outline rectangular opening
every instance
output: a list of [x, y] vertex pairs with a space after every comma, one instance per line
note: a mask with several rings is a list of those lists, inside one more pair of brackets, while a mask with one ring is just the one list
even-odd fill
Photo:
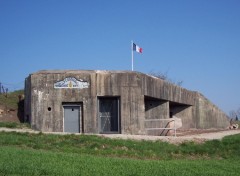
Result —
[[78, 133], [83, 132], [82, 113], [82, 104], [80, 103], [63, 103], [63, 131], [65, 132], [74, 133]]
[[191, 105], [182, 104], [174, 102], [171, 102], [170, 100], [169, 105], [169, 117], [172, 118], [173, 116], [177, 116], [181, 117], [181, 113], [185, 111], [184, 110], [190, 107]]
[[119, 97], [99, 97], [98, 100], [98, 113], [99, 131], [101, 133], [120, 133], [120, 124], [119, 101]]

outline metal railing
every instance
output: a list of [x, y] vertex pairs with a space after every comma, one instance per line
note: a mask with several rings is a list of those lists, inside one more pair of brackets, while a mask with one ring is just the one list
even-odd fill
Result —
[[[146, 119], [145, 122], [152, 121], [152, 122], [155, 121], [169, 121], [165, 126], [165, 128], [146, 128], [146, 130], [163, 130], [162, 133], [160, 135], [164, 132], [164, 130], [169, 130], [167, 131], [172, 130], [174, 130], [174, 137], [176, 137], [176, 120], [174, 119]], [[167, 127], [170, 123], [171, 122], [174, 121], [174, 127], [173, 128], [169, 128]]]

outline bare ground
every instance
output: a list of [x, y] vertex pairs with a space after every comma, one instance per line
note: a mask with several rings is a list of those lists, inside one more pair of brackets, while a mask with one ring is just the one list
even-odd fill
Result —
[[16, 113], [18, 113], [17, 110], [13, 109], [9, 109], [1, 105], [0, 106], [0, 111], [3, 113], [0, 113], [0, 122], [19, 122], [18, 114]]
[[[182, 133], [181, 136], [176, 137], [172, 136], [157, 136], [137, 135], [115, 134], [92, 134], [102, 137], [116, 139], [123, 139], [138, 140], [157, 141], [159, 140], [162, 141], [177, 145], [187, 141], [192, 141], [196, 143], [204, 143], [205, 141], [217, 139], [215, 140], [221, 140], [223, 137], [231, 135], [240, 134], [240, 130], [239, 129], [237, 130], [192, 130], [186, 131], [184, 135]], [[0, 131], [11, 132], [13, 131], [22, 133], [24, 132], [35, 133], [39, 133], [39, 131], [35, 131], [31, 129], [18, 129], [0, 128]], [[43, 132], [46, 134], [58, 134], [65, 135], [63, 134], [68, 134], [70, 133], [50, 132]], [[85, 134], [88, 135], [92, 135], [90, 134]]]
[[174, 137], [175, 136], [155, 136], [137, 135], [130, 135], [116, 134], [112, 134], [102, 135], [100, 136], [111, 138], [129, 139], [136, 140], [143, 140], [158, 141], [158, 140], [174, 144], [180, 144], [187, 141], [192, 141], [198, 143], [202, 143], [209, 140], [215, 140], [213, 139], [220, 140], [223, 138], [223, 137], [236, 134], [240, 134], [240, 130], [228, 130], [213, 132], [205, 132], [202, 130], [199, 132], [193, 132], [196, 134], [191, 134], [187, 135]]

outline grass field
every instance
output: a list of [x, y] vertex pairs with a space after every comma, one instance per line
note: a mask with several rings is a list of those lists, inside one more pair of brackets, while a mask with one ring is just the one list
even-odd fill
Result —
[[10, 132], [12, 133], [0, 132], [0, 175], [237, 175], [240, 168], [240, 150], [239, 146], [240, 142], [240, 135], [235, 135], [226, 137], [221, 141], [216, 140], [207, 142], [203, 144], [185, 143], [178, 146], [162, 142], [139, 141], [108, 139], [96, 136], [74, 135], [55, 135], [20, 133]]
[[0, 127], [4, 127], [9, 128], [18, 129], [29, 128], [30, 130], [30, 124], [28, 123], [24, 123], [10, 122], [0, 122]]
[[19, 175], [112, 175], [177, 175], [181, 176], [204, 175], [235, 175], [240, 168], [238, 160], [189, 160], [162, 160], [158, 161], [154, 160], [143, 160], [125, 159], [95, 156], [91, 155], [71, 153], [66, 153], [37, 150], [30, 150], [13, 147], [1, 147], [0, 172], [3, 175], [12, 175], [10, 174]]

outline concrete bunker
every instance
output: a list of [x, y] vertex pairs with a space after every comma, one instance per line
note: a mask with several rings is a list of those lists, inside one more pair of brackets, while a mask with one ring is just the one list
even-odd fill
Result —
[[129, 134], [154, 135], [165, 135], [161, 128], [165, 127], [171, 118], [175, 116], [182, 120], [182, 129], [186, 129], [193, 128], [197, 129], [216, 128], [226, 128], [229, 123], [226, 115], [202, 95], [198, 92], [190, 91], [181, 87], [171, 84], [161, 79], [138, 72], [122, 71], [66, 70], [51, 70], [49, 71], [41, 71], [31, 74], [26, 78], [25, 85], [25, 121], [29, 121], [33, 129], [49, 132], [91, 133], [106, 133]]

